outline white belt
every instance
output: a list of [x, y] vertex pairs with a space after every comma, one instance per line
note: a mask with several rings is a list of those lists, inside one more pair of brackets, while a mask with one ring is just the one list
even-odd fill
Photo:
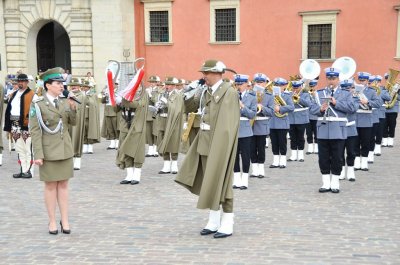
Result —
[[248, 118], [244, 117], [240, 117], [240, 120], [243, 121], [250, 120]]
[[372, 108], [372, 110], [376, 110], [378, 108]]
[[305, 108], [296, 108], [295, 107], [294, 112], [304, 111], [310, 109], [307, 107]]
[[[128, 116], [129, 114], [128, 110], [127, 112], [126, 110], [125, 115]], [[135, 112], [131, 112], [131, 116], [134, 116], [135, 114]]]
[[318, 120], [323, 121], [327, 121], [340, 122], [344, 122], [342, 121], [346, 122], [348, 121], [347, 118], [337, 117], [318, 117]]
[[365, 110], [359, 109], [358, 108], [357, 113], [372, 113], [372, 110]]
[[161, 112], [160, 117], [168, 117], [168, 114], [166, 113], [162, 113]]
[[357, 123], [354, 121], [350, 121], [352, 122], [347, 122], [346, 125], [347, 127], [355, 125]]
[[269, 120], [270, 118], [271, 117], [258, 116], [257, 115], [255, 120]]
[[209, 125], [205, 123], [201, 123], [200, 125], [200, 129], [205, 131], [209, 131], [210, 129], [210, 125]]

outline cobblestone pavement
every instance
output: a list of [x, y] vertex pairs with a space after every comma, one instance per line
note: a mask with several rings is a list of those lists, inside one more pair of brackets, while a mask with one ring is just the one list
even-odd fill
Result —
[[249, 190], [235, 191], [235, 223], [233, 236], [225, 239], [214, 239], [210, 236], [200, 236], [199, 232], [207, 223], [208, 211], [195, 209], [197, 198], [175, 183], [173, 175], [157, 175], [162, 166], [161, 158], [146, 158], [140, 185], [119, 185], [125, 174], [114, 165], [115, 151], [106, 150], [108, 143], [104, 141], [94, 147], [95, 155], [84, 155], [81, 169], [70, 182], [70, 213], [71, 235], [49, 235], [47, 229], [47, 218], [43, 196], [43, 183], [38, 180], [37, 169], [33, 179], [13, 179], [11, 174], [17, 172], [16, 153], [4, 152], [4, 161], [0, 171], [0, 264], [231, 264], [400, 264], [400, 197], [399, 158], [400, 143], [397, 139], [394, 148], [383, 148], [383, 155], [376, 158], [369, 172], [356, 172], [357, 182], [342, 181], [340, 194], [320, 194], [321, 179], [318, 169], [316, 155], [307, 155], [305, 163], [289, 162], [287, 169], [268, 169], [271, 159], [271, 150], [267, 148], [266, 179], [250, 179]]

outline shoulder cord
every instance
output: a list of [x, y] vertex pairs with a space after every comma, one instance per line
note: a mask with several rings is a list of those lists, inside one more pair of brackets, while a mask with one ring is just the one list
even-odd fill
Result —
[[37, 115], [38, 123], [39, 121], [41, 132], [42, 130], [42, 129], [46, 132], [52, 135], [53, 135], [61, 131], [61, 134], [63, 129], [63, 124], [62, 119], [61, 117], [55, 129], [53, 130], [47, 127], [43, 121], [41, 112], [40, 108], [36, 102], [35, 104], [35, 108]]

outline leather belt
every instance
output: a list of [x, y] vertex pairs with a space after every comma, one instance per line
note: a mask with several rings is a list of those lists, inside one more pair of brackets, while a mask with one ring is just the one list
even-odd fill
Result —
[[209, 125], [205, 123], [201, 123], [200, 125], [200, 129], [204, 131], [209, 131], [210, 129], [210, 125]]

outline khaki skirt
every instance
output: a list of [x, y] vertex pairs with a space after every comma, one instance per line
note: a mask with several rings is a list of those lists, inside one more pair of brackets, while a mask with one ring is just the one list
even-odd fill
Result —
[[49, 182], [54, 181], [58, 181], [67, 180], [73, 177], [73, 159], [71, 156], [71, 158], [63, 160], [51, 161], [44, 160], [43, 165], [39, 167], [39, 170], [40, 180]]

